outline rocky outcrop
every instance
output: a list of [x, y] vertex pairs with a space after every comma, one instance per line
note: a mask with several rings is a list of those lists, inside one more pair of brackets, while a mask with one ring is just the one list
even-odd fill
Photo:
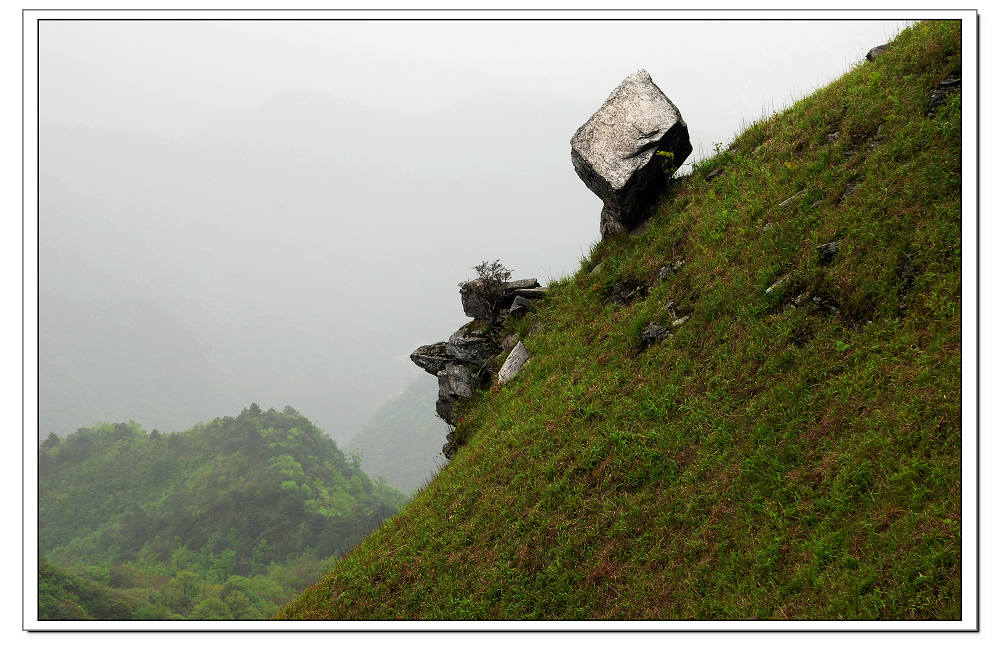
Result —
[[[497, 334], [503, 331], [503, 322], [509, 318], [519, 318], [535, 307], [547, 292], [547, 287], [540, 287], [536, 278], [505, 282], [499, 295], [500, 312], [492, 322], [486, 319], [491, 309], [482, 296], [478, 279], [460, 285], [460, 296], [465, 313], [474, 319], [456, 330], [446, 341], [420, 346], [409, 356], [415, 365], [438, 378], [438, 396], [435, 408], [438, 415], [450, 425], [457, 426], [460, 422], [457, 408], [462, 400], [472, 398], [477, 391], [489, 387], [495, 373], [499, 376], [501, 384], [505, 383], [520, 371], [528, 357], [527, 349], [516, 337], [499, 340]], [[447, 459], [452, 459], [461, 441], [451, 431], [442, 450]], [[497, 373], [500, 359], [508, 350], [512, 350]]]
[[[463, 308], [466, 315], [475, 319], [489, 319], [491, 307], [482, 290], [485, 285], [484, 279], [478, 279], [460, 284], [460, 295]], [[536, 278], [505, 282], [496, 297], [498, 313], [505, 309], [509, 309], [516, 296], [524, 292], [533, 290], [540, 287]], [[529, 293], [527, 297], [541, 297], [533, 295]]]
[[678, 109], [654, 83], [646, 70], [639, 70], [623, 80], [599, 109], [571, 137], [571, 158], [575, 171], [588, 188], [604, 201], [601, 217], [601, 232], [603, 237], [632, 229], [645, 218], [656, 197], [666, 190], [670, 173], [682, 164], [692, 151], [687, 128]]

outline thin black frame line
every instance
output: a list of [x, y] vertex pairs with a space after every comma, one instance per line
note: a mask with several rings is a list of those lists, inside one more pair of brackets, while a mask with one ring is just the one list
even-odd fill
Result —
[[[976, 611], [975, 628], [967, 630], [951, 630], [943, 629], [921, 630], [910, 629], [852, 630], [829, 629], [791, 630], [778, 629], [728, 630], [697, 629], [677, 630], [662, 629], [650, 630], [574, 629], [562, 630], [456, 629], [413, 629], [391, 630], [369, 629], [334, 630], [279, 630], [273, 629], [207, 630], [142, 629], [145, 632], [290, 632], [401, 632], [405, 633], [422, 632], [489, 632], [512, 633], [537, 632], [637, 632], [660, 633], [685, 632], [829, 632], [852, 633], [887, 632], [891, 633], [908, 632], [980, 632], [981, 608], [981, 560], [980, 556], [981, 528], [981, 500], [980, 405], [980, 372], [981, 364], [979, 355], [980, 333], [980, 213], [981, 192], [980, 187], [981, 176], [980, 126], [980, 60], [981, 52], [980, 41], [980, 16], [977, 9], [959, 9], [955, 11], [973, 11], [977, 36], [976, 63], [977, 104], [976, 121], [976, 180], [976, 317], [975, 321], [976, 355], [976, 518], [977, 525], [976, 546]], [[63, 9], [22, 9], [21, 85], [22, 89], [22, 185], [21, 189], [22, 205], [22, 264], [22, 286], [21, 290], [22, 320], [21, 334], [22, 344], [21, 362], [22, 368], [22, 394], [21, 415], [23, 431], [26, 406], [23, 390], [25, 369], [24, 332], [25, 311], [24, 306], [25, 291], [24, 287], [25, 213], [24, 198], [25, 194], [24, 181], [25, 144], [24, 129], [25, 116], [24, 107], [24, 37], [26, 12], [71, 11], [120, 11], [112, 9], [67, 10]], [[40, 158], [37, 154], [40, 148], [40, 96], [40, 27], [42, 22], [53, 22], [61, 19], [48, 19], [34, 18], [36, 29], [36, 220], [36, 227], [40, 228], [40, 212], [37, 208], [40, 203]], [[37, 632], [128, 632], [133, 630], [111, 628], [99, 629], [28, 630], [24, 626], [25, 601], [22, 597], [22, 631]], [[316, 22], [345, 19], [226, 19], [225, 22], [246, 21], [279, 21]], [[22, 595], [25, 582], [24, 498], [22, 498], [21, 514], [22, 522]], [[144, 22], [165, 21], [209, 22], [217, 19], [151, 19], [140, 19]], [[501, 19], [507, 21], [539, 22], [557, 20], [603, 20], [599, 19]], [[40, 277], [40, 235], [36, 242], [36, 277]], [[25, 443], [22, 435], [22, 496], [24, 489], [24, 473]], [[499, 19], [442, 19], [450, 21], [494, 21]], [[661, 21], [670, 19], [602, 19], [606, 20], [627, 21], [651, 20]], [[189, 11], [181, 9], [158, 10], [154, 9], [140, 9], [131, 11]], [[36, 287], [36, 305], [40, 305], [40, 281]], [[198, 9], [190, 11], [247, 11], [239, 9], [214, 10], [210, 9]], [[36, 322], [36, 340], [40, 340], [40, 318]], [[602, 9], [595, 11], [650, 11], [641, 9], [612, 10]], [[40, 390], [40, 372], [36, 376], [36, 395]], [[450, 9], [423, 9], [409, 11], [455, 11]], [[529, 11], [579, 11], [565, 9], [551, 10], [533, 9]], [[751, 11], [765, 12], [784, 10], [756, 9]], [[317, 11], [312, 9], [290, 9], [289, 11]], [[40, 418], [40, 402], [36, 407], [36, 416]], [[334, 9], [325, 11], [358, 11], [349, 9]], [[126, 21], [134, 19], [106, 19], [110, 21]], [[40, 352], [36, 350], [36, 363], [40, 361]], [[682, 10], [662, 9], [653, 11], [661, 12]], [[36, 510], [39, 506], [39, 496], [36, 492]], [[379, 9], [376, 11], [401, 11], [393, 9]], [[758, 21], [763, 19], [742, 19], [741, 21]], [[700, 19], [675, 19], [675, 21], [687, 21]], [[860, 11], [882, 11], [878, 9], [864, 9]], [[825, 11], [821, 9], [806, 9], [805, 11]], [[432, 19], [397, 19], [407, 21]], [[498, 11], [520, 11], [515, 9], [503, 9]], [[775, 20], [788, 21], [797, 19], [787, 18]], [[254, 11], [287, 11], [270, 9]], [[487, 9], [475, 9], [472, 11], [492, 11]], [[732, 11], [720, 9], [712, 9], [708, 11]], [[375, 21], [377, 19], [346, 19]], [[731, 619], [727, 622], [734, 622], [739, 619]], [[853, 10], [831, 10], [845, 12]], [[388, 22], [379, 18], [377, 22]], [[826, 20], [817, 18], [810, 21]], [[89, 21], [99, 19], [83, 19]], [[36, 536], [38, 526], [36, 521]]]

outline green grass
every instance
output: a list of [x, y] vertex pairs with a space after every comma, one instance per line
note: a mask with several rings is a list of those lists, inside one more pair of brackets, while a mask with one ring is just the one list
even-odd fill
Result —
[[[481, 394], [470, 403], [457, 435], [466, 442], [453, 461], [402, 510], [281, 612], [283, 618], [388, 619], [951, 619], [961, 618], [961, 277], [960, 273], [961, 91], [956, 91], [934, 117], [924, 115], [930, 93], [943, 78], [961, 75], [959, 23], [929, 21], [899, 34], [886, 53], [781, 113], [747, 128], [728, 149], [707, 160], [664, 201], [646, 234], [600, 242], [574, 276], [555, 283], [543, 306], [515, 326], [521, 334], [540, 326], [525, 342], [533, 360], [513, 383]], [[639, 334], [650, 321], [670, 324], [663, 310], [671, 299], [689, 319], [667, 340], [640, 352]], [[619, 281], [647, 284], [647, 295], [624, 307], [604, 299]], [[840, 251], [828, 265], [821, 264], [815, 247], [839, 239]], [[680, 257], [686, 264], [663, 283], [657, 269]], [[801, 199], [779, 208], [780, 202], [804, 189]], [[764, 290], [786, 275], [786, 281], [769, 295]], [[724, 172], [708, 182], [705, 175], [718, 166]]]

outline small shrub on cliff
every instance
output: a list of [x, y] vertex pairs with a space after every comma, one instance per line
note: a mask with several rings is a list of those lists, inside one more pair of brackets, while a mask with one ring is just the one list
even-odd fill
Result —
[[484, 305], [488, 321], [492, 323], [496, 321], [499, 315], [501, 301], [505, 294], [506, 284], [512, 276], [512, 271], [501, 264], [498, 259], [491, 262], [485, 260], [474, 268], [478, 277], [471, 281], [459, 284], [463, 289], [469, 291], [472, 299]]

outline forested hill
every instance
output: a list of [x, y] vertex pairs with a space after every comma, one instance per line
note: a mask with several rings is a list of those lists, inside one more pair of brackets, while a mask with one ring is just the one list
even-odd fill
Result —
[[[962, 33], [958, 21], [929, 21], [914, 25], [840, 79], [789, 108], [750, 126], [674, 186], [646, 227], [607, 238], [594, 248], [574, 275], [554, 283], [536, 308], [499, 335], [520, 338], [530, 359], [513, 381], [475, 394], [461, 407], [454, 459], [404, 508], [280, 613], [288, 619], [923, 619], [954, 620], [962, 616], [962, 527], [962, 435], [962, 379], [962, 82]], [[697, 128], [697, 115], [683, 114], [690, 128]]]
[[[88, 593], [98, 593], [97, 586], [132, 590], [118, 595], [123, 605], [116, 610], [147, 618], [199, 617], [214, 618], [264, 617], [305, 580], [315, 579], [322, 563], [354, 546], [405, 502], [405, 495], [369, 477], [311, 422], [291, 408], [263, 411], [255, 404], [235, 417], [223, 417], [181, 433], [145, 432], [133, 423], [105, 424], [82, 429], [62, 440], [52, 435], [41, 444], [39, 455], [39, 552], [52, 563], [64, 567], [82, 583], [93, 581]], [[66, 606], [54, 597], [47, 600], [52, 617], [88, 610]], [[238, 614], [223, 596], [254, 603]], [[70, 592], [47, 584], [48, 594], [61, 593], [64, 600]], [[45, 576], [60, 574], [51, 566]], [[204, 600], [213, 606], [196, 610]], [[257, 588], [249, 587], [251, 577], [257, 580]]]

